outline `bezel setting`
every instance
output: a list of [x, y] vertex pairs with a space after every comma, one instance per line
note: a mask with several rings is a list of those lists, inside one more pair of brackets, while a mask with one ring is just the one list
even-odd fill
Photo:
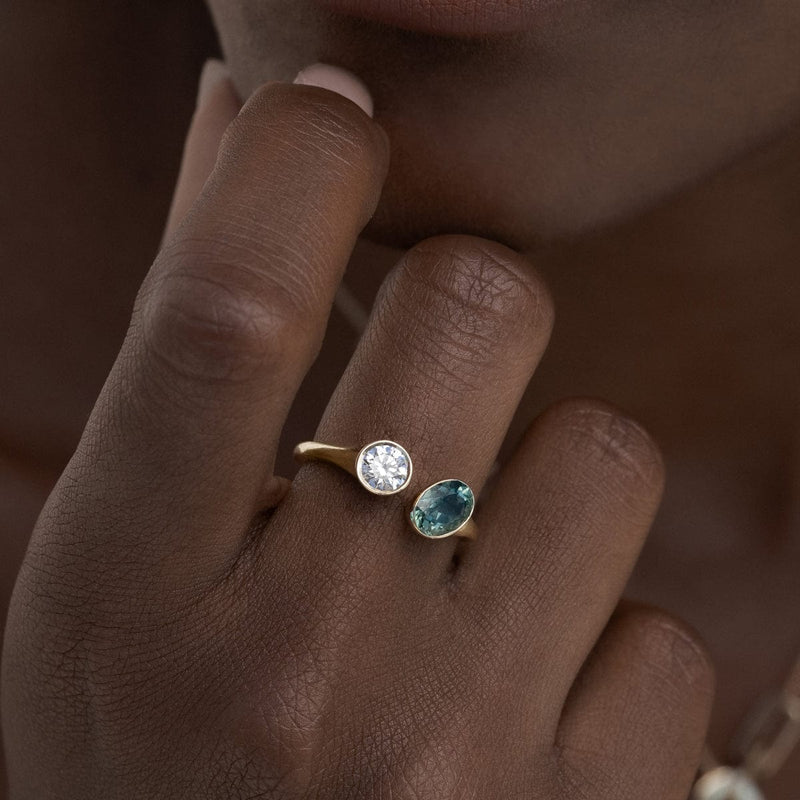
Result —
[[[476, 503], [474, 493], [469, 485], [458, 479], [449, 478], [435, 483], [423, 490], [416, 498], [409, 514], [411, 523], [416, 532], [428, 539], [444, 539], [455, 535], [464, 530], [470, 522], [474, 514]], [[448, 527], [439, 533], [424, 530], [420, 518], [424, 512], [420, 509], [420, 505], [426, 497], [436, 492], [439, 488], [450, 483], [451, 494], [458, 494], [461, 500], [465, 502], [466, 515], [457, 516], [458, 524], [453, 527]]]
[[[396, 494], [404, 490], [410, 483], [413, 472], [413, 464], [408, 451], [396, 442], [389, 440], [378, 440], [363, 447], [356, 457], [356, 476], [363, 487], [373, 494], [381, 496], [387, 496]], [[370, 463], [370, 457], [374, 458], [379, 455], [394, 458], [398, 463], [396, 467], [401, 481], [396, 487], [382, 489], [370, 483], [370, 477], [366, 474]], [[385, 449], [383, 453], [378, 452], [381, 448]], [[382, 479], [374, 478], [375, 483]]]

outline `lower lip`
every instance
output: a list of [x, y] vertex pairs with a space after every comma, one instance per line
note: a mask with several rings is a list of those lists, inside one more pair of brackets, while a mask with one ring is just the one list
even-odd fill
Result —
[[547, 0], [317, 0], [324, 6], [332, 11], [375, 21], [396, 27], [435, 35], [454, 36], [478, 36], [518, 32], [527, 26], [533, 7], [544, 5]]

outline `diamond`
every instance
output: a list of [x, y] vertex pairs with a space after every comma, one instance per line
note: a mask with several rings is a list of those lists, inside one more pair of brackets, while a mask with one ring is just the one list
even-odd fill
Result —
[[412, 466], [410, 457], [404, 448], [391, 441], [379, 441], [366, 446], [359, 455], [357, 463], [357, 470], [359, 479], [366, 488], [375, 494], [394, 494], [405, 488], [411, 478]]
[[473, 514], [475, 503], [474, 494], [467, 484], [459, 480], [445, 480], [427, 488], [417, 499], [410, 513], [411, 522], [418, 532], [430, 538], [442, 538], [452, 535], [465, 526]]

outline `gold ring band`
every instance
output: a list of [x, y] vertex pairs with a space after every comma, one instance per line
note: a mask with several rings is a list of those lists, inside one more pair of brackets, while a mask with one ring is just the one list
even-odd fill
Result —
[[342, 469], [358, 479], [362, 486], [372, 494], [383, 495], [392, 495], [401, 492], [409, 485], [413, 472], [413, 465], [409, 454], [400, 444], [387, 440], [378, 440], [359, 449], [333, 446], [317, 442], [303, 442], [297, 445], [294, 451], [295, 459], [300, 463], [317, 461], [330, 463]]
[[[299, 463], [324, 462], [338, 467], [354, 477], [372, 494], [385, 496], [397, 494], [407, 488], [412, 478], [413, 466], [410, 455], [401, 445], [389, 440], [380, 440], [359, 448], [341, 447], [313, 441], [303, 442], [294, 447], [294, 457]], [[477, 526], [472, 517], [475, 506], [475, 497], [470, 487], [463, 480], [447, 479], [431, 485], [418, 494], [408, 515], [408, 520], [416, 532], [430, 539], [439, 539], [454, 536], [474, 540], [477, 536]]]

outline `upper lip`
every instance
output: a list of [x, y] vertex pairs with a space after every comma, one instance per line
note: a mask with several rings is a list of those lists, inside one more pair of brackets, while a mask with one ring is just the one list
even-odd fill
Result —
[[317, 0], [331, 10], [376, 21], [403, 28], [433, 34], [457, 36], [475, 36], [502, 33], [509, 33], [524, 29], [533, 6], [543, 5], [543, 0]]

